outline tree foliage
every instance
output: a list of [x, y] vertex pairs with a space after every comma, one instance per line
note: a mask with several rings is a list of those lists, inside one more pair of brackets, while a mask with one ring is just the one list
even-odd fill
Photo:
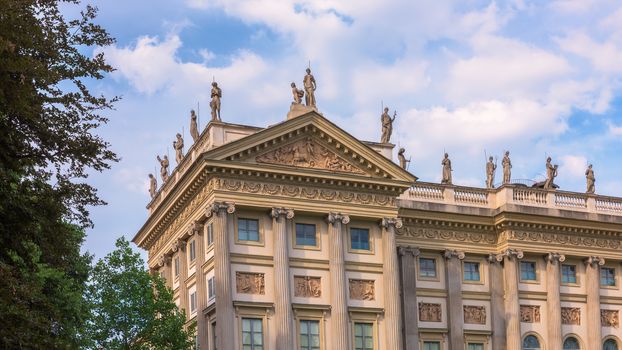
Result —
[[107, 143], [93, 132], [107, 120], [99, 113], [110, 108], [117, 99], [94, 95], [87, 87], [89, 81], [100, 79], [113, 68], [105, 63], [103, 54], [91, 55], [95, 48], [113, 44], [113, 40], [104, 29], [94, 23], [97, 10], [88, 6], [74, 19], [66, 19], [58, 7], [79, 5], [79, 0], [0, 0], [0, 131], [0, 248], [0, 348], [22, 349], [77, 348], [80, 344], [77, 330], [83, 325], [87, 309], [82, 297], [87, 277], [90, 257], [79, 252], [84, 236], [82, 229], [90, 225], [88, 206], [103, 204], [93, 187], [84, 182], [88, 171], [102, 171], [117, 159]]
[[85, 333], [90, 339], [89, 349], [127, 350], [158, 349], [191, 349], [193, 345], [191, 338], [194, 329], [184, 330], [185, 316], [174, 304], [171, 291], [166, 287], [162, 278], [157, 275], [151, 275], [144, 267], [144, 262], [138, 253], [133, 252], [125, 238], [119, 238], [116, 243], [116, 249], [95, 265], [87, 292], [88, 298], [92, 303], [92, 314]]

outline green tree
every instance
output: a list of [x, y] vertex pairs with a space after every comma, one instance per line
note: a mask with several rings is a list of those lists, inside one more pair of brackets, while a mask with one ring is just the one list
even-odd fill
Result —
[[89, 349], [125, 350], [154, 349], [193, 349], [192, 335], [195, 333], [193, 327], [184, 330], [185, 316], [174, 304], [171, 291], [165, 286], [164, 281], [159, 275], [152, 275], [145, 269], [145, 265], [139, 254], [132, 250], [127, 240], [119, 238], [116, 243], [116, 249], [98, 262], [93, 270], [87, 292], [88, 299], [93, 303], [91, 316], [85, 334], [90, 339]]
[[117, 99], [93, 95], [86, 86], [92, 81], [103, 78], [113, 68], [106, 64], [102, 54], [91, 55], [95, 49], [115, 42], [103, 29], [94, 23], [97, 10], [88, 6], [74, 19], [66, 19], [60, 11], [59, 6], [78, 6], [79, 0], [0, 0], [0, 297], [0, 348], [28, 349], [75, 348], [80, 346], [79, 331], [89, 310], [82, 297], [90, 263], [89, 256], [80, 253], [85, 228], [90, 225], [88, 206], [103, 204], [92, 187], [85, 182], [88, 171], [102, 171], [117, 159], [107, 143], [93, 133], [106, 119], [99, 113], [110, 108]]

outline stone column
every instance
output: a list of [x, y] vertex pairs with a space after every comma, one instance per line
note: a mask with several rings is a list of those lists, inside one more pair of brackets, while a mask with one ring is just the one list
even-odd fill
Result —
[[213, 222], [214, 244], [215, 285], [216, 295], [215, 303], [216, 305], [216, 333], [217, 343], [216, 348], [224, 350], [228, 350], [233, 349], [234, 340], [236, 335], [235, 331], [233, 300], [232, 301], [233, 285], [231, 279], [229, 244], [229, 235], [233, 235], [232, 215], [235, 211], [235, 207], [234, 203], [215, 202], [207, 209], [206, 214], [207, 218], [214, 216]]
[[417, 248], [409, 247], [398, 247], [398, 253], [400, 260], [400, 271], [402, 290], [402, 300], [401, 298], [403, 312], [402, 316], [403, 324], [403, 341], [405, 350], [419, 350], [418, 310], [418, 306], [416, 294], [416, 257], [421, 253]]
[[383, 285], [385, 304], [385, 321], [386, 349], [403, 350], [402, 337], [400, 300], [399, 281], [399, 268], [397, 256], [396, 234], [396, 230], [403, 226], [401, 218], [383, 218], [381, 222], [383, 242], [383, 269], [384, 281]]
[[178, 279], [179, 279], [180, 301], [180, 308], [184, 313], [187, 319], [190, 315], [189, 308], [189, 299], [187, 286], [186, 281], [188, 277], [188, 269], [186, 249], [186, 241], [178, 239], [174, 244], [174, 251], [178, 252], [180, 271]]
[[160, 267], [165, 284], [169, 289], [173, 289], [172, 279], [171, 266], [171, 258], [169, 254], [165, 252], [165, 254], [161, 256], [158, 262], [157, 266]]
[[196, 248], [195, 247], [196, 259], [195, 270], [196, 282], [197, 332], [198, 344], [208, 344], [208, 323], [203, 311], [207, 305], [207, 286], [205, 276], [203, 273], [203, 265], [205, 261], [205, 256], [204, 231], [205, 227], [197, 222], [191, 224], [189, 231], [192, 238], [194, 236]]
[[331, 297], [331, 326], [333, 337], [330, 348], [333, 349], [350, 349], [349, 344], [349, 333], [348, 318], [347, 297], [346, 292], [348, 288], [345, 275], [345, 261], [344, 245], [345, 227], [350, 221], [349, 216], [337, 213], [329, 213], [327, 218], [328, 224], [328, 234], [330, 242], [329, 247], [329, 264], [331, 287], [330, 293]]
[[461, 262], [465, 256], [465, 252], [454, 250], [445, 250], [443, 254], [446, 261], [446, 282], [448, 294], [447, 306], [448, 312], [449, 336], [449, 350], [464, 350], [463, 327], [463, 314], [462, 291], [462, 269]]
[[518, 261], [523, 258], [523, 252], [515, 249], [508, 249], [497, 256], [497, 261], [503, 261], [504, 266], [505, 286], [505, 303], [507, 350], [521, 350], [520, 310], [519, 300], [518, 279]]
[[281, 295], [275, 299], [275, 304], [276, 346], [276, 350], [287, 350], [295, 348], [294, 337], [293, 317], [291, 303], [291, 291], [289, 273], [288, 238], [290, 237], [291, 227], [290, 221], [294, 216], [294, 212], [292, 209], [276, 208], [272, 208], [271, 215], [273, 219], [274, 259], [274, 276], [275, 290]]
[[600, 274], [599, 267], [605, 264], [604, 258], [596, 256], [591, 256], [584, 260], [586, 267], [586, 281], [587, 303], [587, 315], [586, 320], [588, 337], [587, 346], [588, 349], [600, 349], [602, 336], [601, 328], [600, 305]]
[[506, 326], [504, 298], [504, 281], [502, 261], [497, 259], [497, 254], [490, 254], [488, 258], [489, 265], [491, 296], [491, 312], [492, 334], [492, 349], [499, 350], [506, 350]]
[[546, 311], [548, 320], [547, 324], [548, 342], [550, 349], [562, 349], [561, 313], [560, 292], [560, 266], [563, 261], [565, 261], [565, 256], [558, 253], [550, 253], [544, 256], [546, 263], [546, 273], [547, 307]]

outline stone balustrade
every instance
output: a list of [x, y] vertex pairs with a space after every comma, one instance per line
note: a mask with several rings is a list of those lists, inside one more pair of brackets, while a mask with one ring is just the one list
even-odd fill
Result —
[[495, 209], [505, 205], [517, 205], [596, 213], [622, 216], [622, 198], [611, 197], [589, 194], [555, 190], [547, 190], [516, 185], [507, 185], [494, 189], [487, 189], [459, 186], [453, 186], [421, 182], [417, 182], [399, 198], [403, 200], [409, 200], [419, 202], [427, 202]]

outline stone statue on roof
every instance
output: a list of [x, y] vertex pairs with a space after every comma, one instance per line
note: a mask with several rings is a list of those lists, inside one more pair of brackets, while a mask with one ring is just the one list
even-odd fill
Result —
[[494, 157], [490, 156], [487, 163], [486, 164], [486, 177], [487, 175], [486, 182], [486, 187], [490, 189], [494, 188], [494, 179], [497, 166], [498, 165], [493, 162], [493, 158]]
[[175, 149], [177, 166], [178, 165], [179, 165], [183, 159], [184, 156], [183, 153], [184, 142], [181, 134], [177, 133], [176, 136], [176, 141], [173, 141], [173, 148]]
[[389, 107], [385, 107], [382, 116], [381, 114], [382, 132], [381, 139], [381, 143], [389, 143], [392, 133], [393, 127], [393, 123], [396, 117], [396, 111], [394, 111], [394, 113], [393, 117], [390, 116], [388, 112], [389, 112]]
[[315, 91], [316, 89], [316, 82], [314, 77], [311, 73], [311, 68], [306, 68], [306, 74], [303, 80], [303, 85], [306, 93], [305, 98], [306, 105], [310, 107], [317, 108], [316, 105]]
[[585, 173], [586, 177], [587, 187], [586, 193], [590, 194], [594, 194], [595, 192], [595, 175], [594, 173], [592, 164], [589, 164], [588, 168], [587, 168]]
[[295, 83], [293, 82], [292, 81], [291, 85], [294, 102], [294, 103], [299, 104], [301, 103], [302, 99], [304, 96], [304, 91], [297, 88]]
[[451, 161], [449, 158], [448, 153], [445, 153], [442, 162], [442, 179], [441, 183], [451, 185], [452, 183], [452, 172]]
[[190, 131], [191, 137], [193, 138], [193, 142], [196, 143], [199, 138], [199, 133], [198, 129], [197, 116], [194, 110], [191, 110], [191, 114]]
[[221, 117], [220, 112], [221, 106], [222, 90], [217, 86], [219, 85], [215, 82], [212, 83], [210, 107], [211, 107], [211, 121], [221, 121]]
[[509, 151], [506, 151], [504, 157], [502, 161], [503, 173], [503, 184], [509, 184], [511, 181], [511, 170], [512, 166], [511, 161], [509, 155]]
[[154, 175], [153, 174], [149, 174], [150, 184], [149, 191], [151, 198], [154, 198], [156, 196], [157, 190], [157, 181]]
[[168, 156], [164, 155], [162, 160], [158, 154], [157, 159], [161, 166], [161, 172], [160, 170], [162, 181], [165, 182], [168, 180], [169, 176], [168, 171], [169, 163]]
[[558, 174], [558, 165], [556, 164], [554, 165], [550, 162], [552, 161], [551, 157], [547, 157], [546, 164], [546, 170], [547, 178], [544, 184], [544, 189], [547, 189], [554, 188], [554, 180], [555, 178]]
[[398, 160], [401, 168], [406, 169], [407, 169], [408, 165], [409, 162], [410, 164], [410, 159], [406, 159], [404, 153], [405, 153], [405, 149], [404, 148], [400, 148], [398, 152]]

